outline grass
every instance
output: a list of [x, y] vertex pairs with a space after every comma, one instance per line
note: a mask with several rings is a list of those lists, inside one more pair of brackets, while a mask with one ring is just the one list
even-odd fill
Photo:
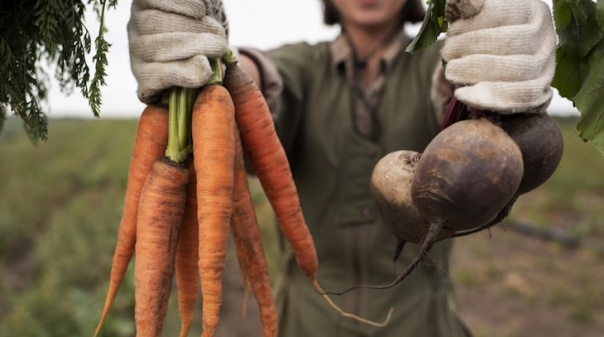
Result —
[[[7, 314], [0, 316], [0, 336], [71, 336], [86, 335], [93, 331], [99, 314], [97, 303], [101, 304], [110, 265], [110, 256], [114, 245], [121, 208], [130, 151], [136, 125], [136, 121], [96, 120], [92, 121], [70, 120], [50, 120], [50, 140], [34, 146], [23, 133], [15, 120], [9, 120], [0, 140], [0, 157], [4, 158], [0, 173], [5, 178], [0, 194], [0, 252], [2, 259], [2, 275], [10, 275], [3, 281], [0, 297], [0, 304]], [[129, 281], [115, 306], [121, 317], [128, 317], [131, 306]], [[122, 327], [129, 325], [130, 318], [108, 321], [107, 331], [114, 335], [123, 330], [125, 336], [131, 333]]]
[[[63, 337], [92, 335], [102, 308], [126, 183], [128, 163], [137, 121], [104, 119], [86, 120], [52, 119], [49, 125], [49, 141], [33, 146], [15, 119], [9, 117], [0, 138], [0, 174], [3, 178], [0, 193], [0, 288], [0, 336]], [[575, 119], [559, 120], [565, 132], [566, 150], [559, 170], [545, 185], [521, 198], [511, 216], [548, 228], [552, 227], [603, 239], [604, 194], [604, 158], [589, 144], [582, 143], [574, 131]], [[103, 336], [132, 336], [134, 331], [133, 316], [133, 276], [131, 267], [103, 331]], [[592, 297], [602, 296], [601, 288], [581, 283], [586, 292], [560, 293], [560, 288], [551, 289], [549, 297], [549, 304], [572, 303], [572, 315], [579, 320], [591, 320], [590, 312], [604, 304]], [[272, 213], [256, 180], [250, 179], [252, 190], [265, 239], [265, 247], [271, 273], [276, 273], [277, 238]], [[488, 256], [490, 247], [483, 247], [474, 252], [484, 261], [481, 274], [473, 274], [471, 269], [460, 269], [460, 282], [473, 287], [499, 276], [504, 272]], [[178, 327], [178, 316], [173, 302], [166, 327], [166, 336], [175, 335]]]

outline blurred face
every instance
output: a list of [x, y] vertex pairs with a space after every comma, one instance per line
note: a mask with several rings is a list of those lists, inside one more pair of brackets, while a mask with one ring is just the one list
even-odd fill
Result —
[[367, 29], [377, 29], [390, 26], [396, 23], [399, 18], [399, 14], [401, 9], [408, 0], [332, 0], [340, 15], [341, 20], [343, 25], [353, 25]]

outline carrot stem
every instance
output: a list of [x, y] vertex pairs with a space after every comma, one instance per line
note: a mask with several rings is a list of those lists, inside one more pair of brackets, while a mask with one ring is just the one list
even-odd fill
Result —
[[166, 157], [173, 162], [178, 163], [180, 162], [178, 135], [178, 112], [180, 103], [179, 99], [180, 89], [177, 87], [170, 89], [169, 104], [169, 122], [168, 143], [166, 151]]
[[207, 85], [215, 83], [222, 83], [223, 78], [222, 75], [222, 65], [220, 61], [220, 59], [212, 59], [210, 60], [209, 60], [211, 65], [213, 74], [212, 75], [208, 80], [206, 84]]
[[178, 134], [178, 140], [179, 150], [181, 151], [186, 148], [188, 144], [187, 133], [187, 88], [179, 88], [178, 101], [179, 99], [177, 116], [178, 122], [177, 130]]
[[169, 99], [169, 130], [168, 145], [166, 151], [166, 157], [176, 164], [183, 164], [187, 158], [191, 150], [192, 143], [191, 138], [191, 116], [193, 104], [198, 89], [191, 88], [175, 87], [170, 90]]
[[193, 88], [180, 88], [179, 101], [179, 114], [178, 118], [179, 122], [178, 130], [179, 134], [178, 134], [180, 149], [185, 157], [189, 155], [192, 146], [191, 133], [191, 118], [194, 101], [198, 90]]
[[222, 61], [227, 65], [239, 62], [237, 60], [237, 59], [230, 48], [228, 48], [222, 57]]

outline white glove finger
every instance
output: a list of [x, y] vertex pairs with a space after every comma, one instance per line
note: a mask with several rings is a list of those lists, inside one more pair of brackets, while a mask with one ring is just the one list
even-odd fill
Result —
[[531, 80], [539, 77], [544, 74], [544, 68], [548, 63], [546, 59], [549, 55], [513, 55], [509, 56], [478, 54], [464, 57], [459, 59], [455, 59], [447, 63], [445, 70], [446, 79], [453, 83], [466, 85], [484, 81], [497, 81], [506, 82]]
[[523, 24], [527, 22], [531, 12], [531, 1], [539, 1], [537, 0], [508, 0], [504, 1], [498, 0], [485, 0], [484, 4], [478, 14], [471, 18], [467, 19], [460, 19], [453, 22], [449, 25], [447, 32], [447, 36], [455, 36], [463, 33], [480, 29], [511, 25]]
[[199, 34], [179, 32], [171, 33], [140, 36], [130, 44], [131, 50], [141, 59], [146, 62], [164, 62], [181, 60], [190, 58], [197, 55], [203, 55], [210, 58], [219, 58], [225, 53], [227, 46], [225, 38], [211, 34]]
[[183, 60], [176, 62], [155, 62], [151, 63], [135, 62], [132, 63], [132, 69], [139, 85], [137, 92], [139, 98], [142, 102], [149, 103], [157, 100], [163, 91], [174, 86], [193, 88], [201, 87], [205, 84], [212, 74], [212, 70], [207, 58], [203, 56], [196, 56], [187, 60]]
[[515, 113], [537, 113], [544, 112], [551, 100], [552, 96], [552, 89], [547, 80], [541, 78], [535, 80], [511, 83], [509, 82], [481, 82], [471, 86], [461, 87], [455, 90], [455, 95], [458, 100], [471, 107], [483, 110], [488, 110], [495, 111], [506, 114]]
[[133, 12], [129, 25], [141, 35], [157, 34], [175, 32], [199, 32], [212, 33], [217, 35], [226, 36], [224, 29], [221, 24], [211, 17], [206, 16], [201, 19], [197, 19], [177, 14], [168, 13], [153, 9], [149, 9], [134, 13]]
[[484, 28], [477, 26], [475, 31], [470, 31], [460, 35], [454, 35], [447, 38], [441, 54], [446, 61], [472, 54], [497, 54], [501, 55], [550, 53], [556, 47], [557, 39], [549, 7], [541, 1], [534, 0], [528, 1], [524, 0], [530, 5], [531, 14], [525, 24], [507, 25], [498, 27]]
[[460, 35], [448, 37], [445, 41], [441, 53], [442, 58], [446, 61], [474, 54], [491, 54], [495, 53], [512, 55], [517, 54], [532, 54], [538, 46], [534, 43], [536, 27], [524, 25], [512, 26], [486, 29], [470, 32]]
[[132, 4], [144, 9], [157, 9], [165, 12], [169, 12], [187, 16], [198, 19], [200, 19], [206, 16], [206, 12], [207, 6], [206, 1], [198, 0], [172, 0], [168, 1], [162, 0], [134, 0]]
[[473, 54], [498, 54], [503, 55], [526, 54], [534, 54], [542, 50], [549, 53], [556, 44], [556, 37], [552, 25], [540, 22], [535, 22], [525, 25], [518, 25], [495, 28], [484, 29], [470, 32], [460, 35], [448, 37], [445, 41], [441, 54], [444, 60], [449, 60]]

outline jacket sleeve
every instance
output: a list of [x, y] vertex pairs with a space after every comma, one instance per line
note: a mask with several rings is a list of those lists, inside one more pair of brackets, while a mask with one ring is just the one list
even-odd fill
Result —
[[260, 86], [271, 111], [277, 132], [288, 157], [294, 156], [296, 144], [302, 122], [305, 105], [304, 99], [307, 95], [309, 79], [313, 70], [313, 60], [316, 56], [316, 48], [306, 43], [295, 43], [264, 51], [247, 47], [239, 47], [239, 53], [247, 56], [257, 65], [260, 75]]
[[239, 47], [238, 50], [239, 54], [245, 55], [254, 62], [257, 67], [260, 74], [260, 89], [268, 105], [274, 121], [278, 118], [279, 102], [279, 97], [283, 89], [283, 84], [282, 79], [274, 63], [269, 58], [264, 51], [250, 47]]

